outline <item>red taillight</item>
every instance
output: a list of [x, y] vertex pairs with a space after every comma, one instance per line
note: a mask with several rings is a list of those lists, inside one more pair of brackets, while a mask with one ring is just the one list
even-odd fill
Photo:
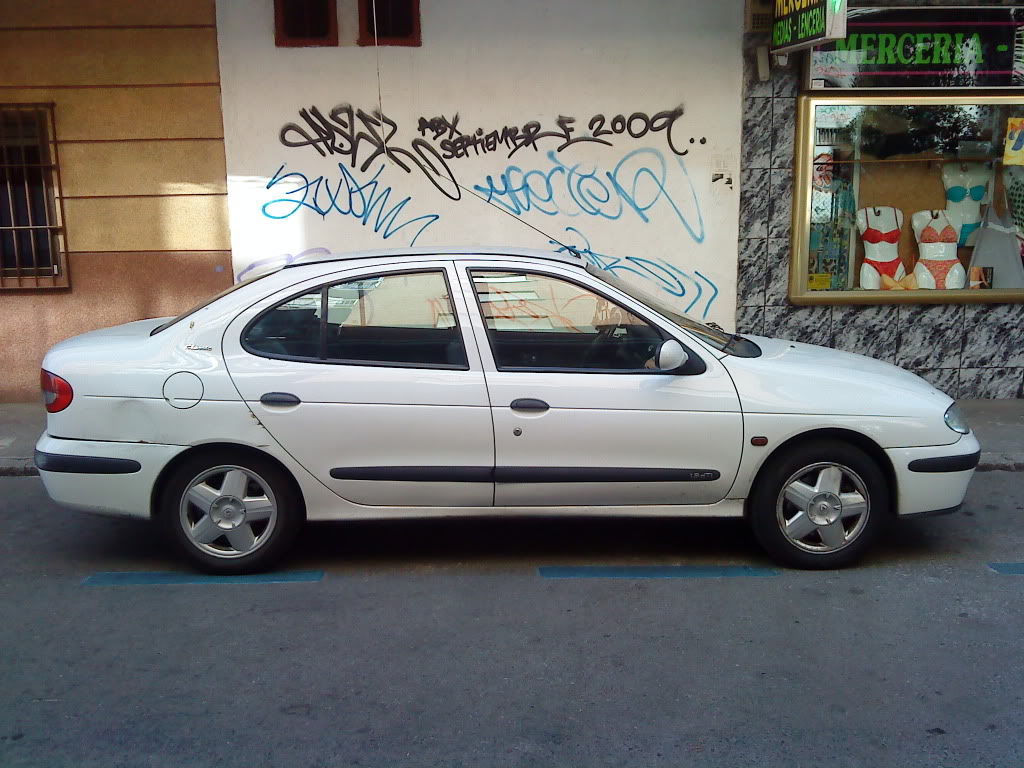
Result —
[[40, 375], [40, 383], [46, 410], [50, 413], [55, 413], [64, 410], [71, 404], [73, 397], [73, 391], [71, 385], [64, 379], [43, 369]]

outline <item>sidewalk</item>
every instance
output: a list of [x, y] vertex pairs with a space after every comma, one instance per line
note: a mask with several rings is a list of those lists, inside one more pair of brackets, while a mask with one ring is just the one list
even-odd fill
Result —
[[[982, 445], [982, 454], [979, 471], [1003, 470], [1014, 471], [1024, 470], [1024, 399], [1011, 400], [961, 400], [960, 404]], [[0, 404], [0, 476], [37, 475], [32, 459], [35, 442], [45, 427], [45, 412], [40, 404]]]

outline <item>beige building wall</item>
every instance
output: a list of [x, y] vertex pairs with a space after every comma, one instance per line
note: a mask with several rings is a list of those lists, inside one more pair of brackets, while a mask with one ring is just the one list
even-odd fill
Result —
[[38, 398], [38, 371], [44, 351], [62, 339], [97, 328], [143, 318], [175, 314], [232, 282], [214, 0], [32, 0], [0, 0], [0, 103], [54, 103], [70, 289], [0, 289], [0, 401], [30, 401]]

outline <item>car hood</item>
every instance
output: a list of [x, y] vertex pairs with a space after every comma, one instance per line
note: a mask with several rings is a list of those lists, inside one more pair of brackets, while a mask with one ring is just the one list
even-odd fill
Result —
[[936, 410], [947, 408], [953, 400], [920, 377], [893, 364], [856, 354], [799, 342], [746, 335], [762, 349], [762, 355], [755, 358], [726, 357], [722, 361], [733, 377], [744, 411], [784, 413], [903, 416], [923, 414], [933, 416]]

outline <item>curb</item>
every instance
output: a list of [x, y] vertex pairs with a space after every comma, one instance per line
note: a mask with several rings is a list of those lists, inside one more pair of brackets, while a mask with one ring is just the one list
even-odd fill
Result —
[[1024, 455], [1018, 454], [1010, 454], [982, 453], [980, 462], [977, 468], [978, 472], [993, 471], [1024, 471]]
[[0, 477], [38, 476], [38, 470], [32, 458], [5, 458], [0, 460]]
[[[983, 453], [976, 472], [1003, 471], [1017, 472], [1024, 471], [1024, 454], [1005, 454]], [[0, 460], [0, 477], [21, 477], [38, 476], [39, 472], [32, 459], [27, 458], [23, 459], [6, 459]]]

